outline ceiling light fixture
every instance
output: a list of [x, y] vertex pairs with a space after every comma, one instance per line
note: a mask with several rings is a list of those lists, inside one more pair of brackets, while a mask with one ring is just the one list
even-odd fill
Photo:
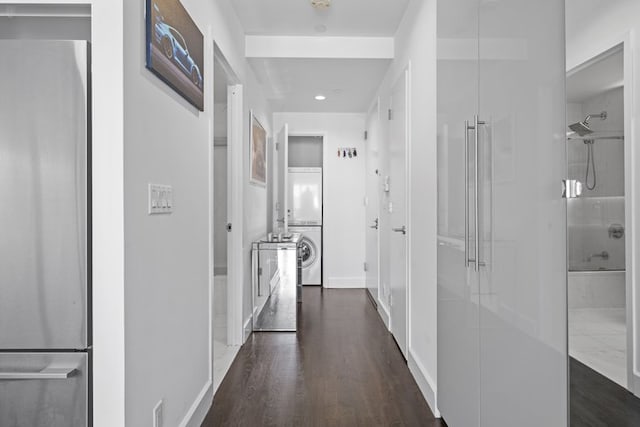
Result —
[[315, 96], [315, 99], [319, 101], [323, 101], [327, 99], [326, 98], [324, 95], [319, 95]]
[[329, 8], [331, 4], [331, 0], [311, 0], [311, 6], [317, 9], [325, 9]]

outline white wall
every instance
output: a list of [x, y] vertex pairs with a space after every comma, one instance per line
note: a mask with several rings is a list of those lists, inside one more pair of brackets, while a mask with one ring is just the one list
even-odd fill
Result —
[[[250, 147], [250, 109], [266, 131], [268, 136], [267, 151], [271, 146], [271, 139], [274, 134], [271, 127], [271, 109], [251, 68], [247, 65], [245, 84], [245, 123], [244, 130], [246, 128], [243, 159], [245, 164], [242, 173], [244, 185], [244, 222], [243, 245], [244, 262], [243, 295], [244, 299], [243, 308], [243, 319], [247, 322], [251, 317], [252, 312], [251, 275], [251, 243], [267, 235], [267, 188], [250, 183], [249, 177]], [[271, 176], [269, 169], [271, 165], [267, 164], [267, 177]]]
[[[433, 411], [436, 412], [437, 350], [437, 285], [436, 281], [437, 259], [437, 157], [436, 132], [436, 0], [412, 0], [395, 37], [395, 58], [385, 79], [378, 92], [385, 112], [388, 107], [391, 88], [403, 71], [410, 65], [411, 84], [410, 105], [410, 148], [408, 156], [410, 160], [409, 207], [409, 248], [410, 266], [409, 289], [409, 323], [408, 362], [411, 370]], [[389, 258], [381, 252], [381, 281], [383, 285], [388, 284]], [[388, 150], [383, 143], [381, 151], [381, 161], [382, 175], [388, 175]], [[381, 231], [384, 227], [384, 213], [381, 217]], [[384, 245], [385, 237], [382, 233], [380, 246]]]
[[[364, 146], [365, 114], [299, 113], [275, 113], [273, 128], [279, 131], [285, 123], [289, 124], [290, 134], [305, 133], [325, 134], [324, 151], [324, 181], [323, 190], [324, 194], [323, 221], [324, 232], [323, 241], [323, 267], [325, 287], [346, 288], [364, 288], [365, 284], [364, 262], [365, 258], [365, 234], [364, 230], [365, 210], [364, 202], [365, 194], [365, 157]], [[338, 147], [355, 147], [359, 154], [357, 158], [347, 159], [337, 157]]]
[[[640, 208], [640, 186], [636, 185], [638, 169], [640, 165], [640, 151], [635, 147], [636, 127], [640, 120], [640, 111], [636, 108], [640, 103], [640, 46], [636, 39], [640, 29], [640, 2], [633, 0], [614, 0], [603, 2], [592, 0], [567, 0], [567, 69], [570, 70], [609, 49], [615, 44], [625, 41], [632, 63], [625, 63], [625, 74], [631, 74], [630, 94], [625, 103], [632, 111], [625, 128], [625, 144], [629, 149], [624, 153], [628, 156], [627, 165], [631, 166], [625, 182], [634, 184], [634, 188], [626, 188], [626, 209], [625, 216], [632, 220], [627, 223], [626, 238], [630, 240], [627, 249], [627, 272], [633, 292], [626, 294], [628, 298], [633, 296], [632, 305], [640, 306], [640, 297], [637, 271], [640, 266], [640, 251], [637, 250], [640, 239], [638, 232], [640, 228], [640, 217], [637, 213]], [[640, 353], [636, 352], [629, 359], [629, 365], [633, 373], [633, 377], [629, 387], [636, 395], [640, 395]], [[633, 325], [635, 335], [627, 337], [633, 340], [634, 348], [640, 341], [640, 317], [636, 316]], [[630, 247], [636, 251], [629, 253]]]
[[[125, 7], [125, 153], [125, 217], [126, 398], [126, 424], [134, 426], [151, 424], [152, 408], [160, 399], [164, 400], [164, 424], [173, 426], [188, 422], [198, 426], [212, 400], [211, 355], [212, 266], [213, 250], [210, 226], [211, 171], [214, 133], [213, 76], [214, 39], [244, 87], [245, 125], [243, 130], [245, 157], [248, 161], [248, 109], [254, 104], [266, 120], [270, 115], [260, 93], [252, 90], [256, 85], [243, 56], [244, 40], [243, 30], [227, 0], [208, 2], [184, 0], [183, 3], [205, 36], [205, 112], [199, 112], [145, 68], [143, 2], [126, 2]], [[243, 179], [245, 216], [242, 236], [246, 240], [262, 234], [266, 227], [265, 189], [249, 187], [248, 177]], [[172, 184], [174, 193], [174, 211], [172, 215], [147, 216], [147, 183]], [[248, 251], [244, 251], [245, 274], [240, 278], [248, 294]], [[238, 170], [237, 175], [245, 177], [245, 170]]]

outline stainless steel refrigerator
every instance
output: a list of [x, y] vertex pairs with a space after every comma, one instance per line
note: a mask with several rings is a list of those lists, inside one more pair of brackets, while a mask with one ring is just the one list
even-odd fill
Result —
[[90, 97], [89, 46], [87, 42], [67, 41], [0, 41], [0, 187], [0, 427], [56, 427], [85, 426], [90, 424], [91, 297], [90, 170]]

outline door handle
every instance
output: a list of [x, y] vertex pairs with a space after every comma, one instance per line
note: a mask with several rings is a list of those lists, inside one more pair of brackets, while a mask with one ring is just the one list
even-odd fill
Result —
[[[479, 150], [480, 126], [486, 124], [486, 122], [479, 120], [479, 115], [474, 115], [474, 124], [470, 125], [469, 121], [465, 121], [465, 216], [465, 266], [468, 267], [473, 262], [476, 272], [479, 271], [479, 266], [484, 265], [480, 260], [480, 241], [479, 218], [479, 192], [480, 170], [480, 154]], [[474, 259], [469, 258], [469, 240], [470, 236], [469, 229], [469, 138], [469, 130], [474, 130], [475, 171], [474, 194], [474, 227], [475, 225]]]
[[406, 236], [407, 230], [406, 226], [401, 226], [403, 227], [396, 228], [392, 228], [392, 231], [396, 232], [401, 233]]
[[479, 271], [480, 266], [485, 264], [481, 262], [480, 244], [480, 233], [479, 210], [479, 184], [481, 176], [480, 175], [480, 152], [479, 148], [480, 142], [480, 126], [487, 124], [483, 121], [479, 120], [479, 116], [477, 114], [474, 118], [476, 132], [475, 133], [475, 172], [476, 176], [474, 189], [475, 193], [475, 255], [476, 259], [475, 266], [475, 272]]
[[464, 184], [465, 188], [464, 190], [465, 198], [465, 209], [464, 207], [465, 219], [464, 245], [465, 267], [468, 268], [470, 264], [469, 253], [469, 146], [469, 131], [475, 128], [470, 126], [469, 121], [464, 122], [465, 127], [464, 132], [465, 137], [464, 142], [464, 152], [465, 162], [464, 166], [465, 174]]
[[0, 372], [0, 381], [5, 380], [46, 380], [67, 379], [73, 376], [76, 372], [76, 368], [65, 368], [47, 367], [39, 371], [27, 372]]
[[378, 230], [379, 228], [379, 220], [377, 217], [374, 221], [374, 225], [370, 226], [371, 230], [372, 229]]

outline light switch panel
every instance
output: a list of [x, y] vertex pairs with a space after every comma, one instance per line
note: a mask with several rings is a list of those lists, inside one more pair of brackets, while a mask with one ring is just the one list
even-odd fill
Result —
[[173, 212], [173, 191], [172, 186], [155, 184], [149, 184], [148, 189], [148, 211], [149, 215], [162, 214], [169, 214]]

